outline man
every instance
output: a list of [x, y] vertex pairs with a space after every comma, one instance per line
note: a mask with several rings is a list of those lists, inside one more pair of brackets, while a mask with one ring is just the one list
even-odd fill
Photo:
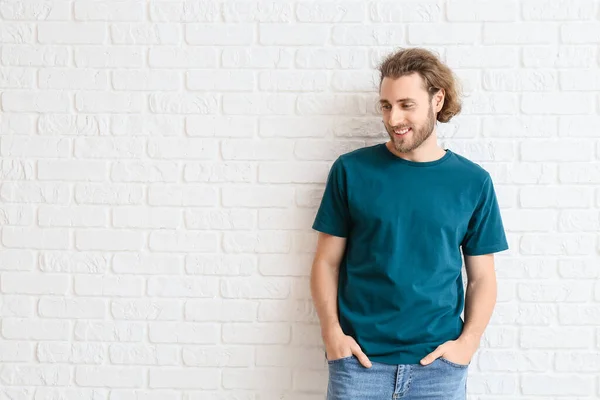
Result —
[[[467, 370], [490, 318], [496, 301], [496, 283], [493, 254], [508, 248], [494, 188], [489, 174], [480, 166], [453, 152], [437, 146], [436, 121], [447, 122], [461, 110], [457, 85], [450, 69], [433, 54], [423, 49], [405, 49], [387, 57], [380, 66], [380, 101], [384, 125], [390, 138], [388, 142], [363, 148], [340, 156], [331, 167], [324, 195], [313, 225], [320, 233], [311, 275], [311, 293], [320, 322], [329, 370], [328, 400], [389, 400], [457, 400], [466, 398]], [[463, 289], [461, 248], [467, 275], [466, 297]]]

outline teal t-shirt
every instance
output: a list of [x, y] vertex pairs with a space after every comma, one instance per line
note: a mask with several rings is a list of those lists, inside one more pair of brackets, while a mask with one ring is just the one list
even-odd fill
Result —
[[346, 249], [339, 271], [338, 302], [339, 320], [344, 333], [353, 337], [372, 361], [393, 364], [416, 364], [439, 345], [460, 336], [463, 324], [461, 316], [464, 305], [461, 247], [464, 255], [481, 255], [507, 250], [508, 246], [491, 177], [482, 167], [447, 149], [442, 159], [429, 162], [414, 162], [397, 157], [383, 143], [350, 152], [339, 157], [333, 164], [329, 174], [324, 194], [313, 225], [315, 230], [348, 239]]

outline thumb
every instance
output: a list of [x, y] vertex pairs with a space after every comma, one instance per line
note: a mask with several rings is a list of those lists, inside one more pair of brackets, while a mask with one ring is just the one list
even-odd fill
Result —
[[427, 365], [429, 364], [438, 358], [443, 355], [443, 350], [441, 346], [438, 346], [434, 351], [429, 354], [420, 361], [422, 365]]
[[352, 351], [362, 365], [367, 368], [371, 368], [372, 364], [366, 355], [358, 345], [354, 346], [353, 345]]

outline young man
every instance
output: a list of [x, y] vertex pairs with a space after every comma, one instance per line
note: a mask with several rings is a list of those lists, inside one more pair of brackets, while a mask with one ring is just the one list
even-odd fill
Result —
[[[405, 49], [389, 56], [380, 66], [380, 101], [384, 125], [390, 137], [388, 142], [360, 149], [340, 156], [331, 167], [324, 195], [313, 226], [319, 233], [317, 249], [311, 273], [311, 292], [320, 321], [329, 369], [328, 400], [390, 400], [465, 400], [468, 367], [491, 316], [496, 300], [496, 283], [493, 254], [508, 248], [494, 188], [489, 174], [480, 166], [453, 152], [437, 146], [436, 121], [447, 122], [461, 110], [458, 88], [451, 70], [433, 54], [423, 49]], [[467, 274], [466, 296], [463, 288], [461, 248]], [[460, 319], [464, 306], [465, 320]]]

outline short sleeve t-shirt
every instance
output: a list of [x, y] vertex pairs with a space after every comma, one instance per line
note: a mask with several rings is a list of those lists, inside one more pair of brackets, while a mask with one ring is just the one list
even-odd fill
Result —
[[429, 162], [414, 162], [397, 157], [382, 143], [342, 155], [332, 164], [323, 197], [312, 228], [336, 236], [347, 238], [346, 249], [339, 269], [338, 300], [338, 315], [343, 332], [353, 337], [372, 361], [393, 364], [415, 364], [442, 343], [460, 337], [463, 324], [461, 316], [464, 305], [461, 248], [464, 255], [479, 255], [499, 252], [508, 248], [494, 187], [489, 173], [475, 163], [449, 150], [440, 159]]

